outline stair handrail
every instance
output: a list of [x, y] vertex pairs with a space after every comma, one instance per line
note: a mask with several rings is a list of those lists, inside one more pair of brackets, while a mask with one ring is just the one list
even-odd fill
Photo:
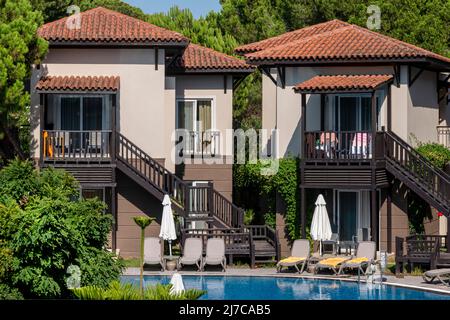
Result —
[[[407, 143], [400, 137], [393, 132], [391, 131], [385, 131], [385, 136], [386, 136], [392, 139], [401, 146], [416, 157], [416, 158], [426, 166], [433, 171], [441, 178], [446, 182], [450, 184], [450, 175], [445, 172], [441, 169], [435, 166], [431, 161], [426, 158], [411, 146]], [[385, 149], [385, 154], [387, 157], [387, 149]]]
[[[150, 156], [143, 150], [122, 134], [116, 130], [116, 157], [126, 163], [137, 174], [141, 177], [154, 185], [157, 185], [163, 193], [167, 193], [176, 203], [179, 207], [183, 208], [186, 214], [188, 214], [189, 208], [189, 200], [191, 185], [186, 182], [167, 169]], [[234, 204], [220, 193], [214, 189], [212, 184], [209, 184], [208, 189], [209, 194], [207, 199], [210, 203], [211, 215], [221, 222], [231, 227], [239, 227], [243, 225], [244, 214], [244, 210]], [[152, 167], [162, 176], [163, 181], [162, 185], [151, 179], [130, 163], [121, 154], [121, 141], [130, 146], [130, 151], [134, 153], [137, 158]], [[225, 217], [225, 214], [220, 215], [218, 211], [216, 211], [221, 209], [215, 207], [213, 199], [214, 195], [219, 198], [231, 208], [230, 213], [232, 217]], [[174, 194], [175, 188], [171, 189], [175, 184], [181, 186], [180, 190], [182, 194]], [[167, 177], [173, 182], [173, 184], [166, 181]], [[234, 212], [237, 216], [235, 217]]]
[[[134, 166], [131, 163], [127, 162], [129, 166], [133, 171], [144, 179], [151, 183], [156, 185], [160, 188], [163, 193], [167, 193], [177, 205], [184, 208], [184, 200], [187, 188], [187, 184], [181, 179], [167, 169], [162, 165], [152, 158], [142, 149], [127, 138], [122, 134], [120, 132], [116, 132], [117, 136], [116, 143], [118, 144], [116, 148], [116, 157], [126, 161], [126, 159], [122, 157], [121, 153], [120, 140], [125, 141], [127, 145], [131, 146], [130, 150], [138, 156], [141, 161], [144, 160], [145, 163], [154, 168], [155, 171], [162, 177], [163, 181], [162, 185], [154, 181], [144, 174]], [[181, 188], [181, 195], [174, 194], [174, 189], [170, 191], [170, 186], [176, 185], [175, 184], [179, 185]], [[173, 184], [169, 184], [166, 180], [166, 177], [168, 177], [172, 180]], [[133, 149], [136, 151], [132, 151]]]

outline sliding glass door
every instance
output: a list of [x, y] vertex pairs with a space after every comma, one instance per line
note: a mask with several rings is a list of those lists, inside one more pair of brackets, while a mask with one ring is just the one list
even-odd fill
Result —
[[336, 96], [334, 108], [334, 130], [341, 131], [371, 131], [371, 98], [368, 96]]
[[338, 205], [339, 227], [339, 237], [341, 241], [352, 241], [353, 237], [357, 236], [357, 222], [359, 202], [359, 196], [358, 192], [354, 191], [338, 191]]

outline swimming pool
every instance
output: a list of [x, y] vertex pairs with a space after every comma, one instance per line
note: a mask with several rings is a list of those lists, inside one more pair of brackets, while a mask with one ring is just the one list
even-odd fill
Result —
[[[346, 281], [322, 279], [314, 279], [279, 277], [221, 276], [199, 276], [183, 275], [183, 281], [186, 289], [193, 288], [206, 290], [208, 292], [199, 300], [450, 300], [450, 295], [440, 294], [419, 290], [397, 287], [389, 285], [369, 284]], [[171, 276], [144, 276], [145, 286], [159, 283], [168, 284]], [[121, 281], [129, 283], [139, 284], [139, 276], [123, 276]]]

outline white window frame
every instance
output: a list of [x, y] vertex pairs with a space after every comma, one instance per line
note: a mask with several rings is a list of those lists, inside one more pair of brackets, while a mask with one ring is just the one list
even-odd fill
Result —
[[200, 153], [199, 148], [200, 141], [197, 123], [197, 117], [198, 101], [211, 101], [211, 131], [218, 131], [216, 128], [216, 96], [185, 96], [181, 97], [176, 97], [175, 122], [175, 127], [177, 130], [180, 126], [179, 122], [179, 102], [194, 102], [193, 113], [194, 111], [193, 118], [193, 132], [195, 132], [194, 150], [187, 150], [189, 154], [196, 154]]
[[184, 97], [178, 97], [176, 98], [175, 123], [177, 130], [179, 127], [178, 118], [179, 108], [179, 102], [194, 102], [194, 109], [193, 122], [194, 120], [193, 127], [193, 131], [197, 131], [197, 125], [196, 121], [197, 117], [197, 105], [199, 100], [210, 100], [211, 102], [211, 130], [216, 130], [216, 97], [214, 96], [186, 96]]
[[[338, 106], [339, 110], [341, 106], [340, 103], [340, 98], [358, 98], [358, 104], [357, 109], [358, 115], [357, 120], [358, 122], [356, 131], [361, 131], [361, 127], [362, 123], [360, 113], [361, 115], [362, 98], [370, 98], [372, 94], [368, 93], [352, 94], [340, 93], [342, 94], [333, 94], [329, 96], [328, 102], [332, 112], [327, 112], [329, 113], [324, 116], [328, 116], [328, 123], [331, 123], [334, 131], [341, 131], [340, 124], [340, 118], [341, 112], [339, 111], [337, 120], [338, 128], [335, 128], [335, 119], [336, 115], [335, 112], [335, 101], [336, 101], [335, 97], [338, 97], [339, 104]], [[379, 90], [374, 94], [378, 100], [377, 111], [377, 130], [381, 130], [381, 123], [382, 119], [381, 116], [383, 103], [385, 94]]]

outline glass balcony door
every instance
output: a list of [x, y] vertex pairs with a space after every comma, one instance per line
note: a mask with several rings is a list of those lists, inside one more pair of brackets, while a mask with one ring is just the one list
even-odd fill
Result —
[[184, 136], [187, 140], [185, 144], [184, 149], [187, 154], [201, 154], [203, 150], [207, 147], [207, 144], [211, 144], [212, 139], [208, 138], [213, 127], [213, 108], [211, 99], [185, 99], [177, 101], [177, 118], [176, 129], [186, 129], [188, 137]]
[[72, 157], [109, 157], [111, 128], [111, 105], [109, 96], [99, 95], [62, 95], [50, 95], [48, 104], [46, 110], [44, 131], [45, 153], [47, 157], [69, 158]]

